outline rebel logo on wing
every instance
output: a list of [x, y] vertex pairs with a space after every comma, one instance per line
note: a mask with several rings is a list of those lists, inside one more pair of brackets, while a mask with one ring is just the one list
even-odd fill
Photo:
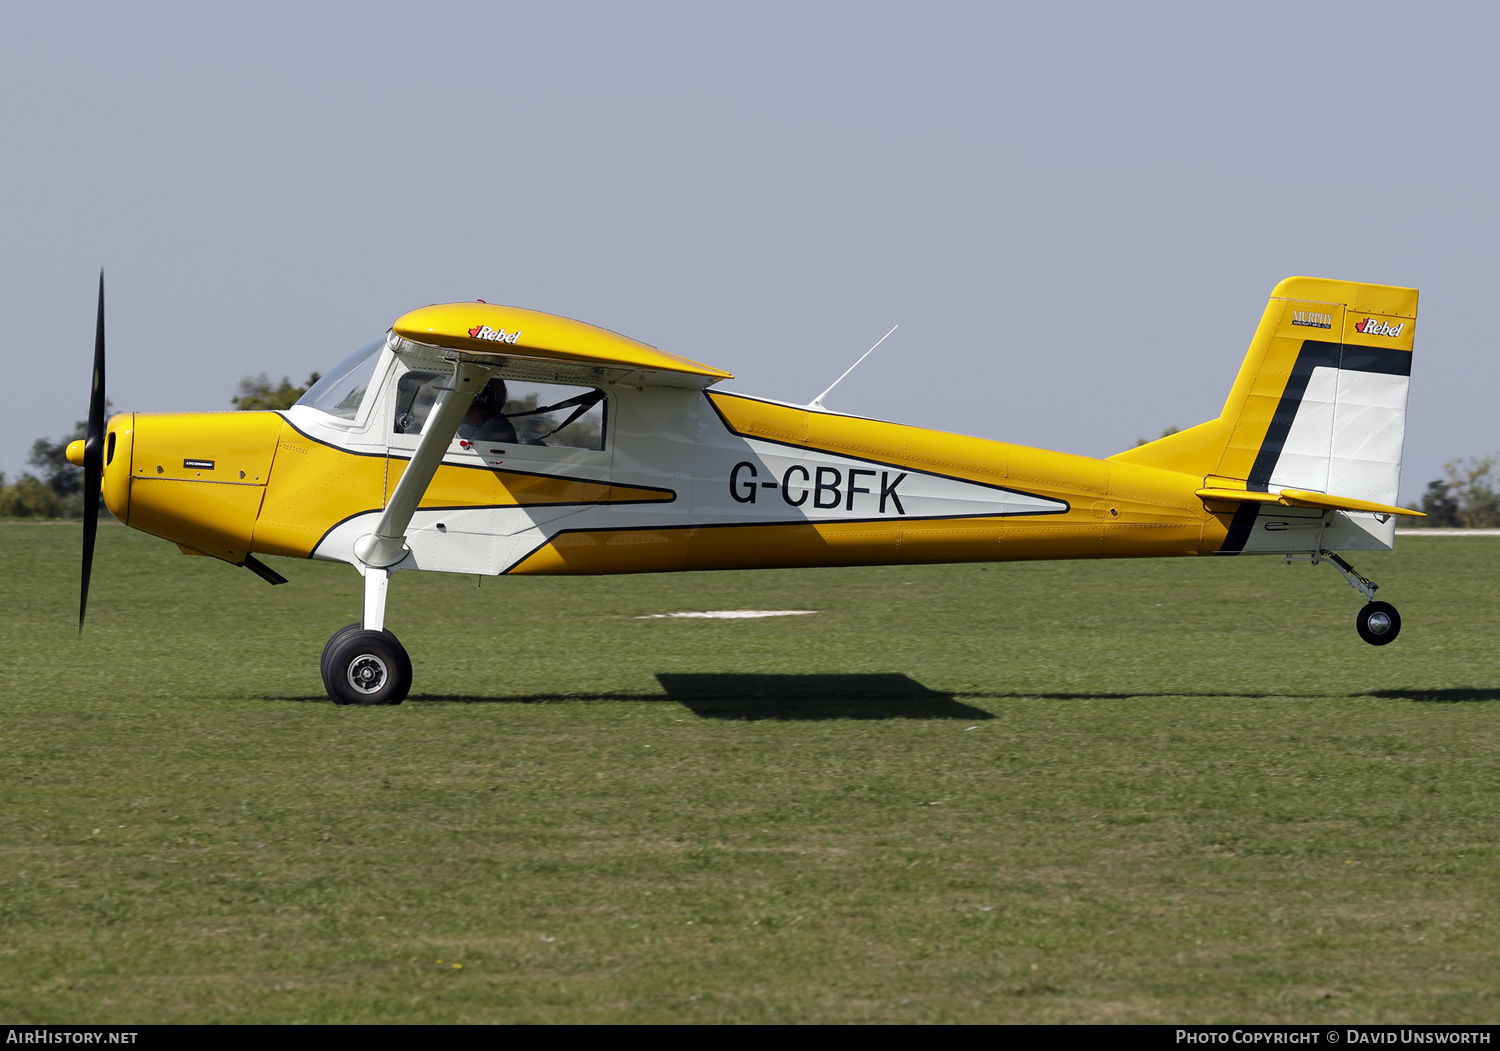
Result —
[[520, 329], [510, 333], [502, 328], [494, 329], [488, 326], [481, 325], [469, 328], [468, 333], [474, 339], [507, 343], [512, 344], [516, 343], [521, 333]]

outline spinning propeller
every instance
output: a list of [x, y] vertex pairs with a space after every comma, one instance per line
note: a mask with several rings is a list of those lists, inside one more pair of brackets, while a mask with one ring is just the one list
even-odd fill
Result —
[[89, 407], [83, 457], [84, 479], [84, 522], [79, 620], [79, 632], [83, 630], [95, 543], [104, 464], [106, 395], [105, 391], [104, 276], [101, 268], [96, 325], [96, 337]]

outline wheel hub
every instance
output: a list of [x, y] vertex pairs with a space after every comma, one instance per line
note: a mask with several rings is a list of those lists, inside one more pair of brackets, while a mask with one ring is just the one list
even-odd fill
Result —
[[1367, 627], [1373, 634], [1382, 635], [1388, 632], [1391, 627], [1391, 619], [1386, 613], [1380, 612], [1376, 612], [1369, 617], [1367, 621]]
[[350, 662], [346, 670], [346, 677], [351, 687], [362, 694], [369, 695], [378, 692], [389, 677], [389, 671], [384, 661], [375, 654], [366, 653], [358, 656]]

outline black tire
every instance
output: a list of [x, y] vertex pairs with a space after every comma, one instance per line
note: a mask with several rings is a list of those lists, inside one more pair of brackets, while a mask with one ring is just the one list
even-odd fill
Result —
[[320, 660], [320, 672], [326, 687], [330, 677], [329, 666], [329, 656], [340, 640], [362, 629], [362, 625], [357, 622], [346, 626], [336, 631], [325, 644]]
[[[361, 623], [354, 623], [337, 630], [326, 643], [320, 659], [320, 672], [326, 687], [330, 678], [329, 657], [340, 640], [352, 634], [363, 630]], [[410, 661], [403, 647], [400, 652], [404, 662], [406, 678], [410, 680], [412, 673]], [[384, 629], [384, 633], [400, 646], [399, 639], [388, 629]]]
[[1388, 603], [1380, 601], [1368, 603], [1360, 609], [1356, 619], [1356, 627], [1361, 638], [1370, 645], [1383, 646], [1395, 640], [1401, 629], [1401, 619], [1395, 607]]
[[325, 687], [331, 699], [338, 704], [381, 705], [400, 704], [406, 696], [412, 683], [412, 667], [408, 654], [390, 631], [345, 630], [338, 631], [328, 642], [321, 662]]

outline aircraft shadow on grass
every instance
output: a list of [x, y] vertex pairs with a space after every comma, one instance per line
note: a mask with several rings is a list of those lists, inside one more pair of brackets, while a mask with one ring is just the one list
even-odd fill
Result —
[[412, 694], [410, 703], [574, 703], [598, 701], [677, 702], [705, 719], [802, 721], [908, 719], [946, 719], [976, 722], [995, 718], [991, 713], [958, 701], [952, 693], [935, 691], [901, 673], [799, 675], [710, 673], [692, 674], [661, 673], [656, 676], [666, 695], [630, 694], [479, 696]]
[[1409, 688], [1370, 691], [1363, 696], [1391, 699], [1402, 699], [1420, 702], [1437, 703], [1446, 703], [1500, 701], [1500, 689], [1492, 688], [1463, 688], [1421, 689]]
[[972, 696], [998, 700], [1120, 700], [1173, 698], [1196, 699], [1259, 699], [1321, 697], [1336, 699], [1347, 697], [1364, 697], [1434, 703], [1500, 701], [1500, 688], [1455, 688], [1433, 689], [1405, 688], [1367, 691], [1355, 694], [1308, 694], [1292, 691], [1223, 691], [1205, 692], [1183, 691], [1128, 691], [1052, 692], [1034, 691], [1012, 692], [958, 693], [956, 697]]
[[994, 719], [991, 713], [958, 701], [953, 694], [932, 690], [903, 674], [657, 674], [657, 678], [670, 698], [704, 718], [739, 720], [944, 719], [979, 721]]

